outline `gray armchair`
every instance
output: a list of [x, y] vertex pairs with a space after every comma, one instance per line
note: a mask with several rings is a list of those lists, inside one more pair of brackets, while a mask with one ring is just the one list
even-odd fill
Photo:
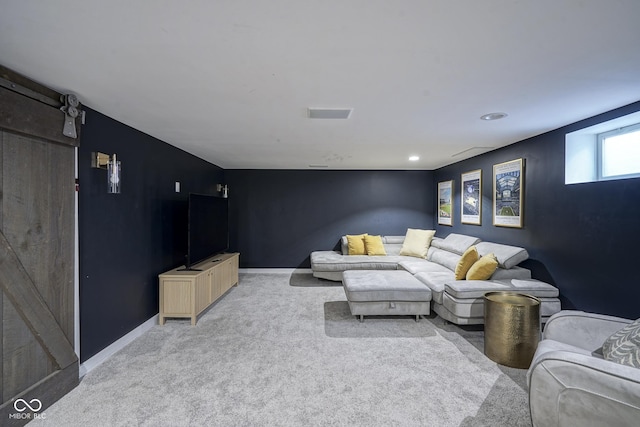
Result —
[[577, 311], [562, 311], [552, 316], [546, 324], [543, 335], [543, 339], [539, 344], [527, 374], [531, 419], [534, 427], [578, 426], [633, 426], [640, 425], [640, 369], [605, 360], [600, 349], [605, 340], [615, 332], [633, 321], [626, 319]]

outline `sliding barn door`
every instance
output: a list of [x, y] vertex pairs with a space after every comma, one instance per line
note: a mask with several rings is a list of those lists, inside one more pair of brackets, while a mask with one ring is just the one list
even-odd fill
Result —
[[74, 169], [76, 140], [68, 144], [64, 138], [58, 141], [49, 141], [46, 133], [61, 133], [65, 115], [55, 106], [0, 87], [0, 315], [3, 323], [0, 332], [0, 352], [2, 359], [0, 370], [0, 425], [22, 425], [34, 418], [46, 416], [46, 408], [78, 384], [78, 360], [73, 349], [74, 329], [74, 196], [75, 186]]

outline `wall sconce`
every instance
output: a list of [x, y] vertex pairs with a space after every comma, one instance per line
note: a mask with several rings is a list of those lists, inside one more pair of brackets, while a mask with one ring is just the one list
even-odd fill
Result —
[[224, 184], [217, 184], [216, 189], [217, 187], [217, 190], [221, 195], [223, 198], [227, 198], [228, 196], [228, 185]]
[[110, 194], [120, 194], [121, 170], [121, 162], [116, 159], [116, 153], [111, 157], [107, 154], [99, 152], [92, 152], [91, 159], [93, 168], [106, 169], [107, 171], [107, 192]]

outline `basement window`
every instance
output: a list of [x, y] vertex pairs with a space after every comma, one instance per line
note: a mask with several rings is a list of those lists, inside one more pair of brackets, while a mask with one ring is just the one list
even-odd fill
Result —
[[636, 177], [640, 176], [640, 123], [624, 128], [602, 133], [598, 135], [598, 144], [600, 157], [598, 163], [600, 167], [599, 174], [599, 179], [607, 179]]
[[567, 134], [565, 140], [565, 184], [570, 184], [640, 177], [640, 112], [639, 112]]

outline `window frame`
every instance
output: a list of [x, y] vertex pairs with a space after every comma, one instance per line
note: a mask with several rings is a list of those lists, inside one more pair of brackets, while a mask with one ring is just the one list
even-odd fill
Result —
[[634, 124], [622, 127], [599, 133], [596, 135], [597, 147], [596, 169], [597, 181], [601, 181], [623, 179], [640, 177], [640, 166], [638, 167], [638, 171], [636, 172], [626, 174], [606, 175], [603, 174], [604, 164], [604, 145], [606, 139], [612, 137], [640, 131], [640, 123], [636, 123]]

